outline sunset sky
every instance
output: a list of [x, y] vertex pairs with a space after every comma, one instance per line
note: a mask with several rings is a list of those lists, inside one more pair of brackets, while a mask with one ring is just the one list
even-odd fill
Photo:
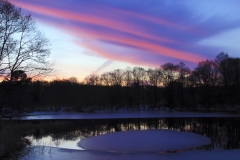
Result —
[[183, 62], [192, 69], [197, 66], [197, 62], [207, 59], [214, 59], [217, 54], [221, 52], [226, 52], [232, 57], [240, 57], [240, 0], [11, 0], [15, 5], [22, 8], [25, 13], [30, 13], [36, 21], [40, 29], [50, 41], [52, 45], [51, 55], [50, 59], [54, 64], [55, 71], [53, 78], [57, 77], [61, 79], [73, 76], [77, 77], [81, 81], [86, 76], [92, 73], [96, 73], [100, 74], [107, 71], [111, 71], [115, 69], [123, 69], [128, 66], [157, 67], [167, 62], [171, 62], [176, 63]]

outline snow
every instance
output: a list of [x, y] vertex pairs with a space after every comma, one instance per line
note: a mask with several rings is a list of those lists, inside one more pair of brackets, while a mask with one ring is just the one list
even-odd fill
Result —
[[128, 131], [111, 133], [93, 137], [83, 139], [77, 144], [84, 149], [89, 150], [115, 152], [137, 152], [158, 151], [168, 151], [188, 149], [204, 145], [211, 143], [210, 139], [204, 136], [197, 134], [189, 132], [182, 132], [175, 130], [167, 130], [158, 129], [154, 130], [142, 130]]
[[71, 140], [57, 139], [53, 139], [52, 136], [41, 137], [41, 139], [35, 139], [34, 137], [30, 136], [26, 138], [28, 138], [32, 143], [32, 146], [39, 146], [52, 147], [65, 148], [77, 150], [83, 150], [82, 148], [77, 145], [79, 141], [79, 138], [75, 140]]
[[170, 111], [117, 111], [98, 113], [87, 113], [69, 112], [65, 112], [61, 111], [57, 112], [34, 112], [30, 115], [26, 116], [16, 117], [16, 119], [25, 120], [31, 120], [52, 119], [103, 119], [124, 118], [170, 118], [191, 117], [240, 117], [240, 114], [234, 113], [216, 113], [196, 112], [184, 112], [174, 111], [168, 110]]
[[113, 153], [109, 152], [91, 151], [86, 151], [67, 149], [55, 148], [51, 148], [51, 152], [48, 151], [44, 153], [35, 154], [33, 155], [31, 154], [27, 156], [20, 158], [20, 160], [47, 160], [51, 159], [55, 160], [67, 160], [65, 159], [77, 160], [81, 159], [82, 160], [157, 160], [161, 159], [168, 160], [228, 160], [226, 159], [233, 160], [239, 160], [240, 158], [240, 149], [235, 150], [215, 151], [188, 151], [177, 153], [165, 154], [154, 152], [148, 153], [150, 152], [138, 153]]

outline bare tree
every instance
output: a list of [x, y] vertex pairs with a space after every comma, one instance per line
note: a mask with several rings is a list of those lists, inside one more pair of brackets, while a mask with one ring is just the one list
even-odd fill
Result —
[[199, 62], [197, 67], [193, 72], [197, 79], [197, 84], [201, 86], [203, 85], [208, 86], [215, 86], [217, 84], [218, 80], [218, 71], [216, 67], [216, 63], [214, 61], [210, 60], [205, 60], [207, 61], [203, 61]]
[[0, 111], [2, 115], [3, 111], [3, 102], [9, 91], [9, 88], [14, 80], [17, 71], [23, 71], [26, 76], [33, 78], [37, 76], [41, 76], [46, 75], [52, 72], [51, 64], [49, 63], [48, 58], [50, 54], [50, 46], [49, 41], [45, 37], [38, 29], [35, 22], [32, 18], [31, 15], [27, 15], [22, 12], [21, 8], [16, 7], [11, 3], [6, 0], [0, 0], [0, 73], [1, 79], [7, 81], [8, 85], [3, 96], [0, 102]]
[[161, 78], [162, 72], [163, 71], [159, 68], [151, 69], [150, 67], [147, 72], [147, 74], [149, 78], [149, 82], [150, 84], [154, 89], [153, 93], [154, 97], [154, 107], [158, 106], [157, 105], [157, 88], [160, 84], [162, 80]]
[[161, 66], [162, 70], [162, 75], [163, 85], [165, 88], [165, 100], [168, 107], [173, 108], [174, 108], [175, 103], [176, 101], [175, 99], [176, 95], [174, 91], [176, 85], [176, 81], [178, 73], [178, 66], [172, 63], [167, 63]]
[[132, 69], [129, 67], [127, 67], [124, 71], [123, 75], [124, 85], [128, 87], [132, 86], [133, 80]]
[[99, 85], [100, 79], [98, 75], [96, 74], [90, 74], [89, 76], [85, 77], [84, 82], [85, 84], [90, 85]]
[[178, 71], [177, 78], [177, 86], [178, 90], [177, 88], [178, 96], [178, 102], [182, 108], [189, 107], [191, 107], [186, 105], [189, 104], [187, 99], [188, 95], [187, 97], [187, 92], [186, 92], [188, 87], [190, 87], [190, 78], [191, 70], [182, 62], [180, 62], [177, 66], [177, 73]]
[[219, 75], [219, 71], [218, 71], [216, 62], [215, 62], [211, 60], [206, 60], [198, 63], [198, 66], [194, 69], [193, 73], [193, 77], [194, 75], [196, 81], [196, 85], [200, 88], [201, 92], [201, 104], [205, 107], [209, 108], [211, 105], [215, 103], [215, 89], [218, 82]]
[[71, 77], [67, 80], [70, 82], [74, 84], [78, 83], [78, 79], [75, 77]]
[[136, 104], [138, 108], [139, 110], [140, 108], [140, 86], [141, 84], [143, 88], [144, 86], [144, 77], [146, 73], [145, 69], [140, 67], [134, 67], [132, 72], [133, 78], [133, 82], [135, 83], [133, 83], [135, 91], [136, 103]]
[[219, 77], [219, 84], [224, 86], [224, 91], [225, 95], [221, 96], [224, 101], [221, 103], [226, 103], [226, 102], [231, 104], [233, 108], [239, 102], [240, 77], [240, 58], [234, 58], [227, 56], [229, 55], [225, 53], [221, 53], [217, 55], [215, 61], [217, 64], [217, 68], [220, 74]]
[[119, 69], [115, 70], [111, 72], [110, 73], [110, 81], [113, 86], [122, 86], [123, 80], [123, 71]]
[[126, 87], [126, 91], [125, 96], [126, 94], [126, 100], [125, 98], [126, 102], [127, 106], [126, 105], [127, 109], [128, 109], [132, 107], [133, 99], [132, 90], [133, 80], [132, 69], [129, 67], [127, 67], [124, 71], [123, 76], [124, 86]]
[[156, 69], [149, 68], [147, 72], [148, 78], [149, 76], [149, 81], [150, 85], [158, 87], [156, 86], [159, 86], [162, 80], [161, 77], [162, 73], [161, 69], [155, 68]]
[[101, 74], [100, 78], [101, 84], [107, 86], [111, 85], [110, 82], [110, 72], [106, 72], [106, 73]]
[[175, 80], [176, 80], [176, 76], [177, 78], [176, 74], [178, 74], [177, 70], [178, 68], [178, 66], [172, 63], [167, 63], [161, 66], [162, 70], [162, 74], [163, 84], [165, 87], [167, 86]]

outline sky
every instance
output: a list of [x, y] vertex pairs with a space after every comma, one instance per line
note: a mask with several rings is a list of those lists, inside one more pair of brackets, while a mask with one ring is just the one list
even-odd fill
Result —
[[44, 33], [51, 43], [51, 52], [50, 61], [54, 63], [54, 67], [55, 71], [50, 79], [76, 77], [81, 81], [88, 75], [93, 73], [98, 74], [116, 69], [124, 69], [128, 66], [131, 67], [138, 66], [147, 68], [152, 67], [158, 67], [168, 62], [176, 63], [183, 62], [192, 69], [197, 66], [198, 62], [208, 59], [214, 59], [218, 53], [223, 52], [227, 53], [232, 57], [240, 57], [240, 0], [234, 0], [148, 0], [46, 0], [11, 0], [11, 2], [17, 6], [22, 8], [25, 13], [31, 14], [37, 23], [40, 31]]

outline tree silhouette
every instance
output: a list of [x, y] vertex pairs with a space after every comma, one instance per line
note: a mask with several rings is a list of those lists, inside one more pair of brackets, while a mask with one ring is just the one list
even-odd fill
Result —
[[24, 14], [21, 9], [16, 7], [11, 3], [5, 0], [0, 0], [0, 39], [0, 73], [3, 78], [8, 80], [8, 86], [5, 90], [3, 96], [0, 101], [0, 114], [2, 115], [3, 104], [5, 98], [9, 93], [11, 86], [15, 80], [21, 81], [25, 78], [27, 73], [29, 77], [34, 77], [39, 76], [46, 75], [52, 72], [51, 64], [47, 60], [50, 54], [49, 42], [44, 36], [37, 28], [35, 22], [30, 15]]
[[201, 94], [200, 102], [204, 107], [208, 108], [212, 106], [215, 102], [214, 103], [216, 93], [215, 92], [215, 88], [218, 82], [218, 75], [217, 65], [214, 61], [210, 60], [206, 60], [198, 63], [198, 65], [193, 72], [193, 76], [194, 76], [196, 81], [196, 85], [199, 87]]

